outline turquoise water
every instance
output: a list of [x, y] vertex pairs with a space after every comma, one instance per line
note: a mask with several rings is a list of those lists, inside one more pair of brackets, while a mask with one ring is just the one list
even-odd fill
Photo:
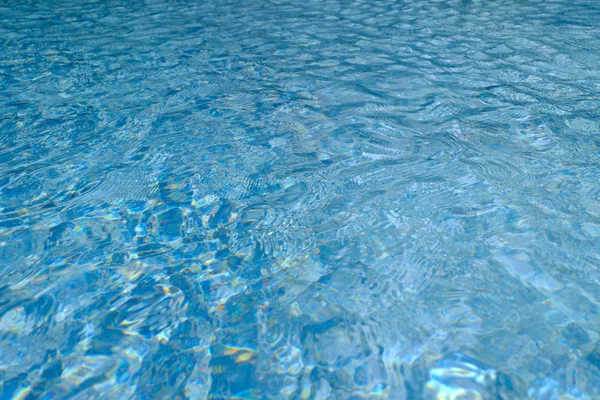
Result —
[[0, 399], [435, 399], [600, 399], [600, 4], [595, 1], [340, 1], [330, 0], [212, 1], [27, 1], [3, 0], [0, 13]]

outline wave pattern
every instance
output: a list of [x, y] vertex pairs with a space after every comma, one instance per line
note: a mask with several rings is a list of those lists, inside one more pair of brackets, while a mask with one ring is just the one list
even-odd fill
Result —
[[600, 6], [594, 1], [457, 0], [400, 2], [355, 0], [187, 1], [182, 0], [42, 2], [3, 1], [0, 8], [0, 398], [145, 399], [149, 398], [368, 399], [539, 398], [600, 398], [600, 72]]

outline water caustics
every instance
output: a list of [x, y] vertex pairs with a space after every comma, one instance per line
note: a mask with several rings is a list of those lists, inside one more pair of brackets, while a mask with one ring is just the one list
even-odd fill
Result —
[[0, 8], [0, 399], [33, 399], [359, 399], [599, 399], [600, 395], [600, 3], [590, 0], [451, 0], [447, 1], [327, 0], [231, 0], [30, 1], [4, 0]]

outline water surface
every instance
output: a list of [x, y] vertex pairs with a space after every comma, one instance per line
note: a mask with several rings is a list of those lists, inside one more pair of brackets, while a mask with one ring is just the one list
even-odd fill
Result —
[[523, 1], [338, 1], [332, 0], [208, 1], [28, 1], [3, 0], [0, 10], [0, 399], [228, 399], [436, 399], [590, 399], [600, 397], [600, 5], [593, 0]]

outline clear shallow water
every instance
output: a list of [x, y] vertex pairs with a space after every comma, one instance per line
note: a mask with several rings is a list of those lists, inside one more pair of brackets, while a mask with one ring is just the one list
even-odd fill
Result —
[[0, 7], [0, 398], [115, 398], [398, 399], [441, 398], [523, 399], [596, 398], [600, 395], [599, 293], [600, 273], [600, 7], [595, 1], [414, 1], [222, 1], [25, 2], [8, 0]]

